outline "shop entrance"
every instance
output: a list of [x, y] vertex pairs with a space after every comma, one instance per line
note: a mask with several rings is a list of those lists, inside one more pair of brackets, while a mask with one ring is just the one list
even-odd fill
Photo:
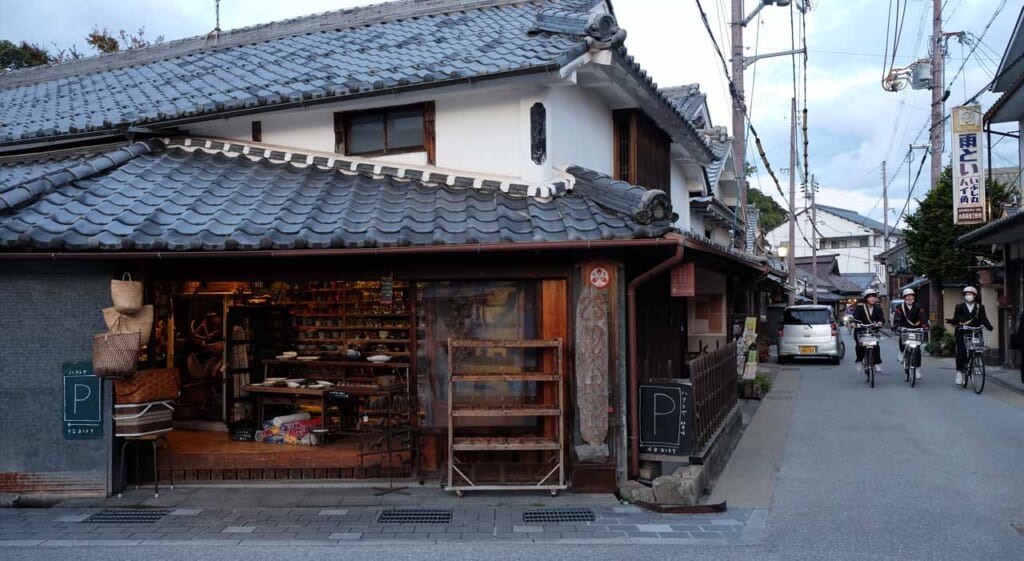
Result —
[[[441, 473], [448, 455], [448, 339], [518, 339], [565, 338], [568, 330], [564, 280], [410, 282], [386, 277], [372, 280], [308, 281], [156, 282], [151, 290], [157, 304], [156, 333], [148, 355], [149, 367], [175, 367], [181, 375], [181, 393], [174, 410], [173, 430], [166, 435], [171, 453], [159, 456], [161, 478], [179, 481], [386, 478]], [[535, 401], [545, 396], [535, 383], [482, 381], [460, 388], [460, 400], [487, 402]], [[526, 418], [492, 420], [481, 428], [494, 439], [552, 432], [550, 425]], [[500, 463], [503, 475], [545, 461], [535, 452], [515, 451], [509, 454], [479, 454], [477, 471], [484, 473]], [[493, 354], [487, 360], [523, 372], [538, 368], [515, 353]]]

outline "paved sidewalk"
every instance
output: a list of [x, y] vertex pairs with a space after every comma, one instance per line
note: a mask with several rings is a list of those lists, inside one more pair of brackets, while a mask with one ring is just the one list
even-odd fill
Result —
[[[766, 517], [766, 511], [736, 510], [719, 514], [680, 515], [648, 512], [633, 506], [613, 504], [582, 506], [594, 512], [593, 522], [525, 522], [524, 513], [545, 507], [543, 498], [533, 496], [534, 504], [491, 506], [463, 498], [461, 506], [441, 509], [452, 512], [449, 523], [382, 523], [380, 514], [393, 508], [389, 506], [276, 508], [270, 507], [206, 508], [191, 507], [131, 509], [137, 512], [158, 513], [158, 519], [149, 523], [91, 523], [88, 517], [113, 508], [0, 509], [0, 547], [59, 547], [163, 545], [243, 545], [266, 544], [297, 545], [422, 545], [456, 541], [579, 544], [754, 545], [762, 539]], [[256, 494], [260, 490], [247, 490], [245, 494]]]

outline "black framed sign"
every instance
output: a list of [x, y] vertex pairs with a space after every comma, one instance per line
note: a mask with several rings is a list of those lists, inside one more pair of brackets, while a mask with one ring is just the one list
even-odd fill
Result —
[[692, 394], [692, 386], [688, 384], [666, 383], [642, 384], [639, 389], [640, 437], [640, 453], [675, 456], [689, 456], [692, 451], [692, 437], [690, 429]]

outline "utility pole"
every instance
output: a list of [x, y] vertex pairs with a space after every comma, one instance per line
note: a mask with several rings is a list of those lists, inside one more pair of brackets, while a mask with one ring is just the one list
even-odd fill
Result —
[[[944, 40], [942, 34], [942, 0], [933, 0], [933, 28], [931, 41], [932, 49], [932, 96], [930, 141], [931, 147], [931, 190], [936, 189], [942, 172], [942, 149], [944, 134], [943, 104], [945, 93], [943, 65], [944, 61]], [[944, 317], [942, 287], [937, 278], [930, 283], [930, 296], [928, 304], [936, 321], [940, 321]]]
[[932, 78], [932, 96], [930, 142], [931, 146], [931, 189], [935, 189], [938, 184], [942, 169], [942, 160], [944, 133], [943, 105], [945, 92], [944, 77], [944, 40], [942, 32], [942, 0], [933, 0], [933, 28], [931, 40]]
[[[747, 205], [746, 164], [746, 112], [744, 70], [759, 59], [805, 53], [805, 49], [799, 49], [758, 55], [745, 58], [743, 30], [766, 6], [773, 5], [780, 7], [788, 7], [791, 0], [756, 0], [757, 6], [749, 15], [744, 15], [744, 0], [731, 0], [731, 32], [732, 56], [731, 60], [732, 98], [732, 114], [733, 156], [735, 165], [737, 186], [739, 193], [740, 211], [745, 218]], [[805, 14], [811, 7], [805, 0], [798, 0], [795, 8]]]
[[[789, 209], [795, 209], [796, 169], [797, 163], [796, 134], [797, 136], [796, 117], [796, 100], [795, 97], [791, 99], [791, 134], [790, 157], [790, 164]], [[791, 286], [796, 287], [795, 255], [796, 251], [796, 242], [795, 238], [796, 228], [796, 218], [795, 213], [791, 213], [789, 224], [789, 241], [790, 245], [788, 255], [788, 264], [789, 282]], [[789, 305], [795, 304], [795, 292], [789, 292]], [[816, 274], [811, 276], [816, 278]]]
[[810, 183], [811, 221], [811, 229], [812, 261], [814, 269], [814, 274], [812, 275], [813, 293], [813, 304], [818, 304], [818, 280], [817, 271], [816, 248], [818, 242], [816, 236], [816, 210], [815, 201], [816, 191], [818, 187], [815, 176], [812, 174]]
[[732, 130], [734, 138], [733, 156], [736, 169], [736, 181], [739, 194], [740, 210], [741, 216], [746, 216], [747, 195], [746, 178], [746, 146], [745, 141], [746, 125], [745, 121], [746, 111], [744, 77], [744, 51], [743, 32], [746, 25], [744, 11], [743, 0], [732, 0], [732, 80], [735, 90], [732, 102], [733, 107], [732, 118]]

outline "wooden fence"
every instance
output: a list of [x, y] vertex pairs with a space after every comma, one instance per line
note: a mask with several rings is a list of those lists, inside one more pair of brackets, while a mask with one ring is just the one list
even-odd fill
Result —
[[737, 372], [737, 342], [734, 341], [723, 347], [707, 353], [689, 362], [689, 370], [693, 391], [693, 448], [695, 452], [702, 450], [708, 441], [737, 403], [738, 395]]

